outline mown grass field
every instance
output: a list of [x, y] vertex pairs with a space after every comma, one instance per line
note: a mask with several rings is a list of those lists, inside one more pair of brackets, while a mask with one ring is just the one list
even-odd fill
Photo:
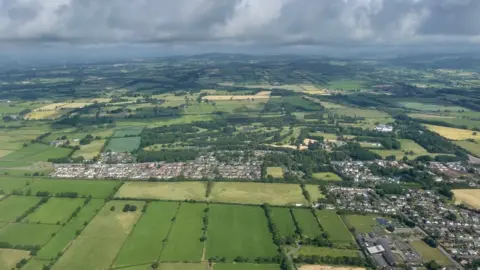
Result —
[[0, 249], [0, 269], [4, 269], [7, 270], [12, 269], [16, 269], [16, 264], [21, 260], [30, 258], [30, 253], [31, 252], [22, 250], [6, 249], [2, 249], [4, 248]]
[[179, 204], [175, 202], [152, 202], [148, 204], [146, 211], [135, 225], [133, 230], [127, 239], [119, 253], [114, 263], [114, 267], [122, 267], [131, 265], [150, 264], [155, 261], [160, 255], [164, 245], [163, 240], [166, 239], [168, 233], [172, 225], [172, 219], [175, 215]]
[[0, 177], [0, 190], [5, 194], [10, 194], [12, 191], [17, 190], [21, 190], [26, 186], [34, 181], [30, 178], [23, 178], [3, 177], [4, 176]]
[[80, 150], [78, 150], [71, 156], [74, 158], [82, 156], [83, 157], [88, 160], [92, 159], [96, 156], [100, 154], [100, 152], [104, 145], [106, 140], [95, 140], [90, 143], [86, 145], [82, 145], [80, 146]]
[[321, 191], [319, 186], [317, 185], [305, 185], [305, 189], [307, 190], [310, 195], [310, 197], [311, 203], [312, 203], [318, 200], [318, 199], [325, 198], [325, 196]]
[[316, 213], [318, 219], [322, 227], [328, 235], [328, 239], [330, 239], [334, 244], [338, 244], [340, 246], [349, 245], [356, 242], [353, 237], [349, 230], [344, 223], [340, 216], [335, 213], [337, 212], [330, 210], [317, 210]]
[[260, 264], [240, 263], [233, 263], [229, 264], [225, 263], [216, 263], [213, 268], [213, 270], [248, 270], [252, 269], [257, 270], [279, 270], [280, 266], [279, 265], [271, 264]]
[[359, 257], [359, 250], [339, 249], [325, 247], [307, 246], [302, 246], [298, 252], [295, 254], [298, 255], [310, 256], [315, 255], [322, 256], [341, 257], [343, 256], [348, 257]]
[[410, 243], [414, 249], [418, 252], [423, 259], [424, 262], [428, 262], [432, 260], [436, 261], [439, 265], [448, 266], [452, 264], [450, 260], [444, 255], [441, 252], [438, 248], [433, 248], [429, 246], [424, 242], [422, 240], [418, 240]]
[[267, 175], [270, 175], [275, 178], [283, 178], [283, 169], [280, 167], [267, 167]]
[[322, 231], [318, 224], [316, 217], [313, 215], [310, 209], [296, 208], [297, 209], [293, 209], [294, 216], [299, 226], [302, 231], [302, 235], [303, 235], [310, 238], [314, 238], [317, 236], [321, 235]]
[[160, 259], [162, 261], [180, 261], [197, 262], [201, 261], [204, 243], [199, 240], [202, 235], [202, 226], [203, 228], [202, 218], [204, 215], [204, 209], [206, 208], [206, 204], [194, 203], [182, 203], [177, 214], [171, 230], [165, 247], [162, 252]]
[[36, 211], [30, 214], [21, 221], [33, 223], [46, 223], [50, 224], [63, 223], [67, 221], [70, 217], [77, 207], [83, 207], [84, 199], [57, 198], [56, 198], [50, 198], [47, 203], [42, 204]]
[[49, 192], [54, 195], [58, 193], [71, 192], [76, 192], [80, 195], [86, 196], [90, 195], [94, 198], [105, 198], [109, 196], [121, 184], [119, 181], [97, 180], [77, 180], [55, 179], [36, 179], [38, 180], [28, 186], [27, 190], [29, 190], [34, 194], [40, 191], [45, 191]]
[[299, 203], [303, 204], [307, 203], [303, 195], [299, 185], [291, 184], [251, 183], [229, 182], [216, 182], [210, 195], [209, 200], [213, 202], [221, 202], [247, 204], [259, 204], [268, 203], [272, 205], [287, 205]]
[[122, 185], [115, 196], [118, 198], [130, 198], [153, 199], [174, 200], [178, 200], [180, 201], [194, 199], [192, 200], [203, 201], [207, 199], [205, 198], [206, 192], [206, 187], [204, 182], [143, 182], [135, 181], [133, 182], [127, 182]]
[[86, 225], [85, 224], [89, 222], [101, 208], [104, 204], [104, 201], [100, 199], [92, 199], [89, 203], [84, 206], [77, 215], [66, 225], [44, 246], [38, 251], [37, 256], [40, 259], [45, 260], [49, 260], [53, 259], [61, 252], [71, 244], [73, 240], [76, 236], [76, 232], [83, 229]]
[[437, 133], [443, 137], [452, 140], [462, 140], [471, 139], [480, 140], [480, 132], [476, 132], [471, 130], [462, 129], [446, 127], [442, 126], [430, 125], [423, 125], [426, 127], [430, 130], [436, 133]]
[[8, 222], [13, 221], [39, 202], [41, 198], [33, 197], [14, 196], [10, 196], [0, 201], [0, 221]]
[[318, 173], [313, 173], [312, 176], [315, 180], [322, 181], [334, 182], [338, 181], [342, 181], [342, 180], [339, 176], [334, 173], [328, 172], [322, 172]]
[[131, 152], [139, 148], [140, 142], [140, 137], [125, 137], [123, 138], [112, 138], [109, 142], [107, 146], [105, 147], [105, 151], [109, 150], [113, 152]]
[[11, 223], [0, 229], [0, 242], [5, 242], [9, 243], [13, 245], [42, 245], [48, 242], [52, 238], [52, 234], [57, 232], [61, 227], [60, 225], [40, 224], [16, 223]]
[[259, 207], [211, 204], [210, 207], [209, 218], [210, 218], [207, 235], [208, 235], [207, 246], [207, 258], [214, 256], [226, 257], [231, 262], [235, 257], [240, 256], [248, 258], [265, 257], [271, 257], [277, 255], [277, 248], [273, 243], [271, 234], [268, 229], [268, 224], [263, 209]]
[[[52, 268], [54, 270], [58, 270], [69, 269], [73, 270], [82, 269], [108, 269], [115, 259], [117, 254], [122, 247], [124, 242], [130, 233], [141, 214], [141, 210], [143, 206], [144, 202], [120, 201], [110, 201], [105, 205], [90, 223], [76, 239], [74, 243], [69, 247]], [[122, 212], [122, 208], [126, 203], [138, 206], [136, 212]]]
[[455, 199], [455, 203], [464, 203], [468, 205], [477, 209], [480, 209], [480, 189], [455, 189], [451, 191], [453, 191]]
[[277, 207], [272, 207], [271, 210], [271, 214], [273, 222], [275, 223], [278, 230], [281, 236], [285, 237], [294, 235], [295, 233], [296, 228], [289, 208]]

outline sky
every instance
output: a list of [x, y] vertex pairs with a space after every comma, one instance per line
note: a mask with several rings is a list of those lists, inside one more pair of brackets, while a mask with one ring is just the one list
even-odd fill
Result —
[[441, 48], [446, 51], [460, 51], [466, 48], [477, 48], [480, 42], [480, 0], [0, 0], [0, 49], [5, 53], [44, 54], [67, 53], [93, 51], [116, 54], [134, 51], [180, 53], [230, 52], [255, 53], [273, 52], [310, 53], [341, 49], [347, 51], [366, 49], [377, 50], [396, 48], [406, 48], [413, 51], [427, 51]]

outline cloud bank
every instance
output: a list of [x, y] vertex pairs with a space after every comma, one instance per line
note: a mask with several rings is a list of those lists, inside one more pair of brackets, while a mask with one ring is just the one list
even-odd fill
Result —
[[173, 0], [0, 0], [0, 43], [6, 44], [19, 43], [124, 44], [140, 43], [177, 44], [187, 45], [202, 44], [236, 44], [284, 46], [297, 45], [357, 46], [362, 45], [405, 45], [480, 44], [480, 0]]

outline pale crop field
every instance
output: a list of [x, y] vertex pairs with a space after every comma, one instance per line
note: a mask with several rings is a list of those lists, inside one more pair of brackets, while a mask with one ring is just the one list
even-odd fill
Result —
[[0, 249], [0, 269], [16, 269], [15, 267], [18, 262], [22, 259], [27, 259], [30, 257], [29, 253], [31, 252], [22, 250], [6, 249]]
[[443, 137], [452, 140], [458, 140], [475, 139], [479, 139], [480, 141], [480, 134], [474, 135], [476, 132], [475, 131], [462, 129], [446, 127], [442, 126], [428, 125], [426, 123], [425, 127], [434, 132], [437, 133]]
[[219, 100], [239, 100], [258, 99], [270, 99], [270, 95], [260, 95], [256, 94], [258, 95], [240, 95], [236, 96], [232, 95], [213, 95], [205, 96], [201, 99], [214, 100], [212, 101]]
[[207, 200], [205, 199], [206, 190], [205, 183], [199, 182], [140, 182], [126, 182], [118, 191], [115, 197], [120, 198], [132, 198], [153, 199], [174, 200], [178, 200], [180, 201], [190, 199], [201, 201]]
[[453, 190], [455, 197], [455, 202], [458, 203], [464, 203], [471, 206], [477, 208], [475, 209], [480, 209], [480, 189], [456, 189], [454, 190]]
[[338, 267], [323, 265], [304, 265], [299, 268], [301, 270], [366, 270], [366, 268], [358, 267]]

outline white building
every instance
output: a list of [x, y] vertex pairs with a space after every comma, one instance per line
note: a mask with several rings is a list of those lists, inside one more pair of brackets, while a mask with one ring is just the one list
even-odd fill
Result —
[[381, 132], [391, 132], [393, 131], [393, 127], [389, 125], [380, 124], [376, 126], [375, 130]]

